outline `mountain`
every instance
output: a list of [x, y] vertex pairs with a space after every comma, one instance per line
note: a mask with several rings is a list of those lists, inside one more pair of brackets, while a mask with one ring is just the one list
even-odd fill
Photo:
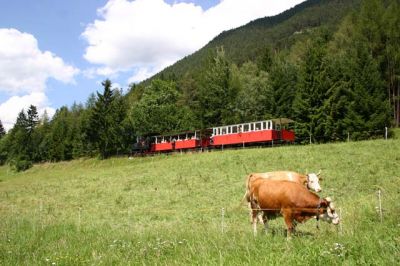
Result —
[[213, 39], [205, 46], [196, 52], [178, 61], [144, 82], [146, 84], [152, 79], [160, 77], [174, 77], [178, 79], [186, 74], [193, 74], [201, 68], [210, 52], [215, 50], [218, 47], [223, 47], [228, 60], [238, 65], [250, 60], [254, 61], [263, 54], [266, 47], [271, 47], [279, 50], [289, 48], [294, 44], [296, 40], [303, 38], [313, 29], [320, 27], [324, 27], [332, 31], [336, 29], [342, 18], [360, 5], [361, 0], [308, 0], [276, 16], [260, 18], [238, 28], [223, 32]]

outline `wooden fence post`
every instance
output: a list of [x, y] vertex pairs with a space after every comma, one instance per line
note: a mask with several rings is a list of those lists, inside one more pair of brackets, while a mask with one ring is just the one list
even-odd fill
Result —
[[389, 128], [385, 127], [385, 140], [387, 140], [388, 136], [388, 129]]
[[78, 212], [78, 231], [80, 231], [81, 225], [81, 209], [83, 208], [79, 207]]
[[340, 207], [339, 210], [339, 223], [340, 235], [343, 235], [342, 219], [342, 211]]
[[378, 193], [378, 195], [379, 209], [380, 220], [382, 223], [383, 219], [382, 207], [381, 196], [381, 191], [379, 188]]
[[224, 222], [225, 210], [223, 207], [221, 210], [221, 230], [223, 234], [224, 232]]

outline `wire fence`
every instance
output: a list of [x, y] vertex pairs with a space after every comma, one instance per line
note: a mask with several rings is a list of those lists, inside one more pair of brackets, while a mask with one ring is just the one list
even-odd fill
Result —
[[[102, 222], [110, 223], [117, 227], [122, 226], [134, 226], [135, 222], [145, 222], [151, 219], [152, 215], [160, 215], [164, 217], [172, 218], [172, 223], [186, 223], [191, 221], [197, 223], [199, 219], [203, 221], [208, 219], [208, 224], [214, 224], [215, 229], [219, 227], [222, 233], [226, 232], [228, 225], [230, 228], [237, 227], [242, 227], [244, 221], [248, 219], [251, 209], [241, 205], [219, 206], [204, 208], [195, 208], [175, 209], [150, 207], [148, 208], [136, 208], [134, 207], [116, 210], [107, 204], [96, 204], [96, 208], [74, 204], [47, 202], [40, 200], [34, 201], [35, 208], [27, 208], [21, 207], [15, 204], [0, 204], [0, 214], [5, 218], [29, 219], [38, 223], [32, 226], [44, 228], [48, 224], [60, 221], [65, 221], [66, 217], [76, 225], [79, 231], [84, 225], [91, 224], [96, 224], [98, 215], [98, 209], [102, 210], [102, 215], [109, 215]], [[373, 192], [377, 199], [369, 204], [371, 211], [375, 212], [378, 222], [383, 224], [386, 214], [385, 205], [390, 203], [396, 201], [396, 196], [379, 189]], [[345, 209], [342, 207], [336, 207], [335, 211], [339, 218], [339, 232], [343, 233], [343, 214]], [[319, 208], [286, 208], [295, 211], [313, 212], [317, 213]], [[281, 212], [282, 208], [256, 208], [256, 212], [267, 211]], [[353, 223], [355, 221], [346, 220], [345, 225]], [[58, 215], [48, 210], [58, 210]], [[351, 219], [355, 214], [354, 215], [346, 219]]]
[[308, 136], [304, 136], [296, 137], [296, 143], [307, 143], [311, 144], [314, 143], [337, 142], [345, 142], [361, 140], [376, 139], [384, 139], [386, 140], [392, 136], [392, 134], [388, 128], [388, 127], [383, 128], [385, 129], [381, 129], [369, 131], [354, 131], [348, 130], [341, 133], [335, 133], [331, 134], [323, 135], [308, 134]]

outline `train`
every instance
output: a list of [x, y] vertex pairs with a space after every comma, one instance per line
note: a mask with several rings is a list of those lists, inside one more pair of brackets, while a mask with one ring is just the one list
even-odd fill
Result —
[[290, 124], [295, 122], [288, 118], [278, 118], [274, 119], [236, 124], [219, 126], [200, 130], [196, 130], [162, 135], [150, 135], [142, 137], [137, 137], [137, 141], [133, 144], [132, 155], [144, 154], [165, 153], [179, 151], [221, 149], [227, 147], [259, 145], [268, 144], [272, 145], [280, 143], [293, 143], [295, 140], [295, 134], [294, 130], [290, 129]]

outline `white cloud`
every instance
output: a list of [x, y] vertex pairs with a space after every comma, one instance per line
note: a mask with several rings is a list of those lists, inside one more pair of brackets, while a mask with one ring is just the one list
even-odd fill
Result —
[[8, 131], [13, 125], [19, 112], [24, 108], [26, 110], [31, 104], [37, 106], [39, 114], [46, 110], [51, 117], [54, 113], [54, 109], [49, 106], [48, 100], [45, 94], [47, 80], [50, 78], [66, 83], [74, 83], [74, 76], [79, 73], [78, 69], [65, 63], [61, 58], [48, 51], [41, 51], [38, 46], [38, 42], [34, 36], [28, 33], [24, 33], [14, 29], [10, 29], [0, 28], [0, 93], [14, 95], [5, 102], [0, 103], [0, 120]]
[[[89, 62], [100, 65], [102, 69], [107, 69], [109, 73], [116, 73], [122, 71], [130, 71], [134, 72], [129, 81], [138, 81], [142, 78], [146, 78], [183, 57], [199, 49], [214, 37], [224, 30], [228, 30], [240, 26], [260, 17], [275, 15], [303, 1], [304, 0], [222, 0], [218, 5], [206, 10], [192, 3], [176, 3], [171, 5], [161, 0], [110, 0], [105, 6], [98, 10], [100, 18], [87, 26], [82, 35], [88, 42], [84, 57]], [[96, 73], [101, 75], [101, 69]], [[102, 73], [107, 75], [107, 70]]]
[[6, 92], [12, 94], [16, 94], [38, 92], [44, 92], [46, 85], [47, 78], [52, 78], [67, 83], [73, 82], [73, 77], [77, 74], [79, 70], [72, 66], [65, 64], [61, 58], [48, 51], [43, 52], [39, 50], [37, 41], [33, 35], [27, 33], [23, 33], [15, 29], [6, 29], [2, 28], [0, 32], [0, 91]]
[[12, 128], [20, 111], [23, 109], [27, 111], [30, 105], [36, 106], [38, 111], [39, 115], [42, 115], [46, 109], [47, 114], [51, 117], [53, 116], [55, 112], [54, 108], [48, 107], [49, 104], [46, 95], [42, 92], [34, 92], [30, 94], [22, 96], [14, 96], [5, 102], [0, 105], [0, 119], [5, 129], [8, 130]]

